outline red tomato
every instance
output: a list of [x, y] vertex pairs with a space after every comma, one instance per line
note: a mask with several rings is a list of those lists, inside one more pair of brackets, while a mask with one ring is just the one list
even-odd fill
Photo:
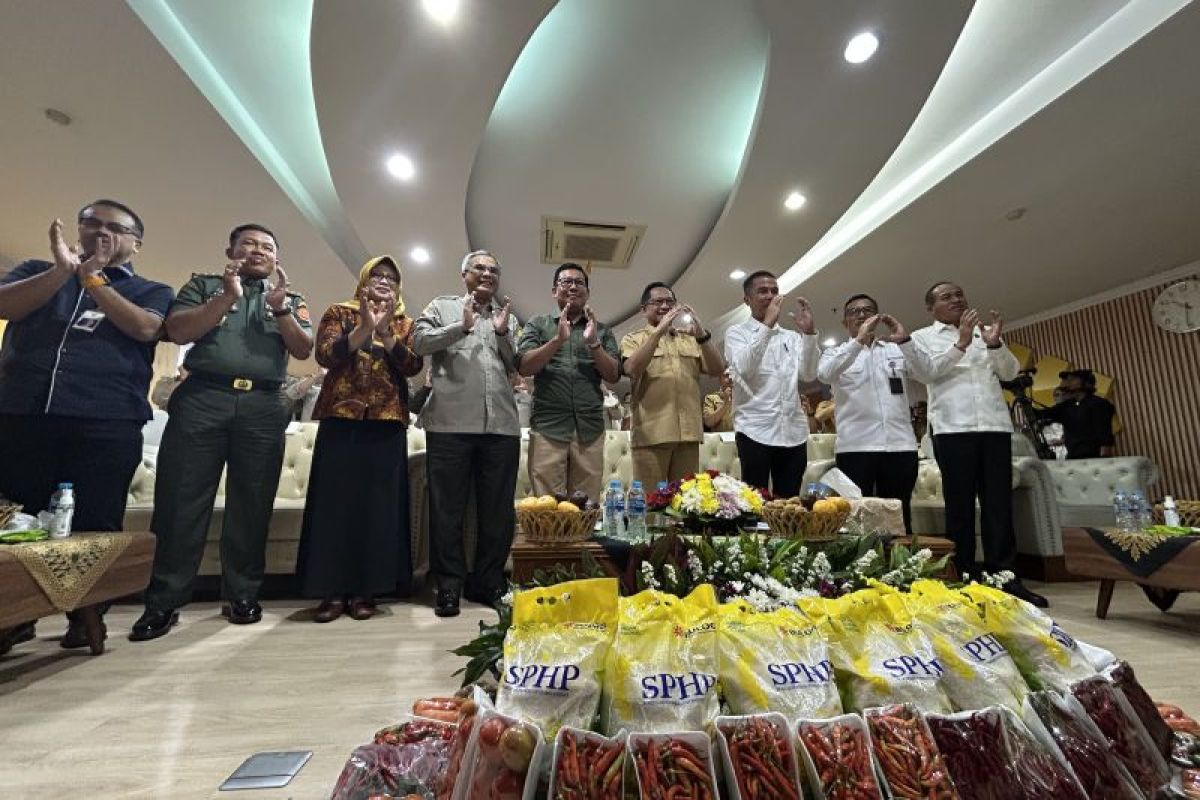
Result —
[[488, 748], [493, 748], [497, 747], [502, 735], [509, 726], [505, 720], [497, 716], [494, 716], [485, 721], [479, 731], [479, 740], [482, 745]]

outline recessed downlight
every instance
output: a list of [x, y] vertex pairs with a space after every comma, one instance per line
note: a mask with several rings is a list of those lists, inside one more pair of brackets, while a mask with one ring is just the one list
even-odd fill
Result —
[[864, 32], [856, 35], [849, 41], [844, 52], [845, 61], [855, 64], [863, 63], [872, 57], [878, 49], [879, 41], [875, 35], [869, 32]]
[[457, 14], [459, 6], [459, 0], [423, 0], [423, 6], [426, 12], [435, 20], [439, 23], [444, 25], [453, 21]]
[[794, 211], [800, 209], [807, 201], [806, 197], [798, 191], [791, 191], [786, 197], [784, 201], [785, 208], [790, 211]]
[[427, 264], [431, 259], [431, 254], [424, 246], [415, 246], [410, 250], [409, 257], [415, 262], [421, 264]]
[[732, 270], [729, 274], [729, 278], [732, 280], [743, 280], [747, 275], [746, 271], [740, 268]]
[[415, 166], [412, 160], [408, 156], [398, 153], [390, 156], [386, 162], [386, 168], [391, 175], [399, 180], [407, 181], [412, 179], [415, 175]]

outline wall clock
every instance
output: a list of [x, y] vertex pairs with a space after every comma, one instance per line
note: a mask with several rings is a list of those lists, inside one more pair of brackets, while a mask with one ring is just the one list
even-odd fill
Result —
[[1200, 280], [1188, 279], [1173, 284], [1162, 291], [1155, 300], [1152, 309], [1152, 318], [1155, 324], [1165, 330], [1176, 333], [1186, 333], [1200, 330]]

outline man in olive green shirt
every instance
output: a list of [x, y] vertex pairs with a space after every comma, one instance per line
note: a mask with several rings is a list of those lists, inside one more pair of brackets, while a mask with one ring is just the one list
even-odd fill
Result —
[[616, 382], [620, 374], [618, 348], [610, 330], [597, 320], [587, 303], [590, 297], [587, 274], [580, 265], [566, 262], [555, 270], [551, 293], [559, 307], [558, 313], [533, 317], [526, 325], [518, 346], [518, 370], [522, 376], [535, 376], [527, 470], [535, 494], [582, 491], [599, 503], [603, 477], [604, 417], [601, 381]]
[[[704, 434], [699, 381], [701, 373], [720, 376], [724, 366], [719, 350], [693, 310], [685, 305], [678, 304], [672, 289], [659, 281], [647, 285], [641, 296], [641, 308], [647, 325], [624, 336], [620, 346], [624, 370], [632, 382], [632, 413], [631, 442], [634, 478], [647, 487], [653, 487], [662, 481], [672, 481], [696, 472], [699, 467], [699, 446]], [[675, 329], [676, 320], [686, 323], [679, 330]]]
[[231, 260], [221, 275], [197, 274], [180, 290], [165, 323], [169, 339], [179, 344], [193, 343], [183, 363], [189, 375], [168, 400], [169, 419], [163, 435], [157, 464], [154, 511], [151, 526], [158, 539], [152, 576], [145, 595], [145, 610], [129, 636], [136, 641], [162, 637], [178, 619], [178, 608], [188, 603], [201, 558], [222, 470], [228, 467], [221, 543], [223, 611], [233, 623], [250, 624], [262, 619], [257, 597], [265, 569], [265, 544], [284, 453], [284, 432], [290, 418], [288, 402], [281, 391], [289, 357], [308, 358], [312, 348], [311, 322], [303, 297], [288, 291], [287, 277], [278, 262], [275, 234], [260, 225], [246, 224], [232, 230], [225, 254]]

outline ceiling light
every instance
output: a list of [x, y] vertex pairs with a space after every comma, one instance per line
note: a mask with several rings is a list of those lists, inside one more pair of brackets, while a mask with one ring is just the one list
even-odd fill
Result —
[[844, 58], [849, 62], [855, 64], [863, 63], [872, 57], [878, 48], [879, 42], [876, 36], [869, 32], [864, 32], [853, 37], [849, 42], [844, 52]]
[[386, 163], [386, 167], [389, 173], [394, 177], [400, 180], [407, 181], [412, 179], [415, 174], [415, 166], [411, 159], [402, 154], [394, 154], [387, 159]]
[[412, 260], [417, 263], [422, 264], [428, 263], [431, 259], [431, 255], [425, 247], [417, 246], [410, 251], [409, 255]]
[[447, 24], [451, 22], [457, 14], [459, 4], [459, 0], [423, 0], [423, 6], [426, 12], [439, 23], [443, 24]]
[[788, 194], [784, 202], [785, 208], [791, 211], [799, 210], [806, 202], [806, 197], [798, 191], [794, 191]]
[[831, 336], [826, 338], [823, 343], [824, 346], [829, 347], [835, 346], [837, 343], [837, 339]]
[[740, 280], [744, 279], [747, 273], [743, 269], [737, 268], [739, 269], [735, 269], [729, 273], [729, 278], [733, 280]]

